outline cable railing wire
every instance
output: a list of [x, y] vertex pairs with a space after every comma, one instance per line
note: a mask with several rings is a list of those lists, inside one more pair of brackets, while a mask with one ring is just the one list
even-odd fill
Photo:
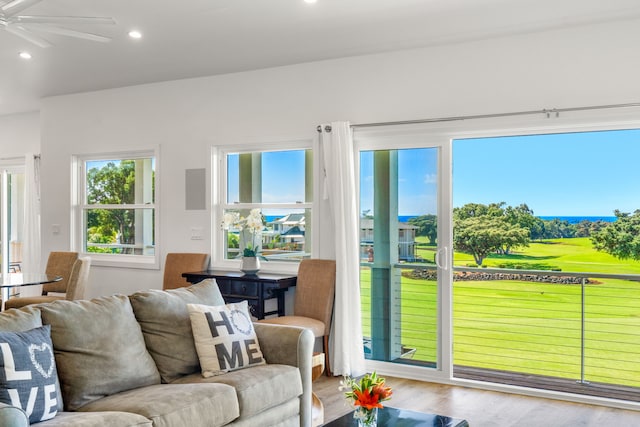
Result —
[[[548, 378], [575, 379], [582, 386], [589, 387], [589, 381], [623, 387], [640, 385], [640, 359], [635, 362], [634, 357], [640, 354], [640, 319], [629, 314], [640, 312], [640, 275], [485, 268], [453, 267], [454, 274], [462, 272], [502, 273], [521, 275], [563, 276], [581, 278], [583, 283], [564, 283], [510, 279], [500, 280], [454, 280], [453, 287], [453, 341], [454, 373], [464, 366], [474, 367], [489, 372], [521, 373], [530, 381], [538, 375], [544, 383]], [[423, 289], [413, 281], [405, 287], [403, 274], [401, 278], [402, 296], [393, 295], [393, 305], [401, 315], [400, 327], [393, 330], [394, 340], [417, 348], [414, 358], [432, 365], [437, 353], [438, 294], [434, 279], [423, 279], [429, 282]], [[420, 264], [403, 264], [394, 266], [403, 270], [434, 270], [436, 266]], [[622, 281], [608, 285], [606, 280], [589, 283], [587, 279], [614, 279]]]

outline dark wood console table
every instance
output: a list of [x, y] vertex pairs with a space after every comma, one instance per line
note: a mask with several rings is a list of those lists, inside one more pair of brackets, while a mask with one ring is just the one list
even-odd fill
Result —
[[[284, 294], [289, 287], [295, 286], [297, 277], [293, 275], [269, 273], [260, 272], [254, 275], [247, 275], [238, 271], [209, 270], [197, 272], [188, 272], [181, 274], [189, 283], [197, 283], [208, 278], [215, 278], [222, 295], [227, 303], [238, 302], [244, 300], [248, 301], [252, 313], [258, 320], [270, 315], [284, 316], [285, 312], [284, 301]], [[271, 311], [265, 311], [265, 300], [277, 298], [277, 310]]]

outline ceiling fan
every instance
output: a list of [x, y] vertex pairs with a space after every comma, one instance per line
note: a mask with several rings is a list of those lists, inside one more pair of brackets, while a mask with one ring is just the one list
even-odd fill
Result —
[[111, 39], [105, 36], [63, 27], [57, 25], [84, 24], [93, 24], [114, 25], [115, 21], [111, 18], [105, 17], [59, 16], [47, 16], [19, 15], [20, 12], [43, 0], [0, 0], [0, 27], [8, 32], [20, 37], [42, 48], [47, 48], [54, 44], [42, 37], [41, 33], [53, 34], [101, 42], [109, 42]]

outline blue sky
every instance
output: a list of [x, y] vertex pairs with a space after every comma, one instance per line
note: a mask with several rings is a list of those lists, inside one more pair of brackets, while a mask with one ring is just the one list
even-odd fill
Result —
[[[453, 203], [455, 208], [471, 202], [482, 203], [504, 202], [513, 206], [525, 203], [539, 216], [612, 216], [615, 208], [628, 213], [640, 208], [640, 130], [616, 131], [542, 135], [456, 140], [453, 145]], [[398, 150], [399, 188], [399, 215], [435, 214], [437, 210], [436, 198], [437, 180], [437, 148]], [[304, 201], [304, 150], [266, 153], [263, 158], [263, 202], [278, 203]], [[361, 211], [373, 210], [373, 152], [363, 152], [360, 159], [361, 173]], [[238, 199], [237, 178], [229, 183], [230, 202]], [[237, 177], [237, 155], [230, 156], [229, 171], [231, 177]]]
[[[398, 150], [398, 215], [414, 215], [437, 214], [437, 148], [425, 148], [422, 149]], [[361, 152], [360, 163], [361, 182], [360, 189], [361, 194], [360, 199], [361, 211], [371, 210], [373, 213], [373, 151]]]
[[539, 216], [612, 216], [615, 208], [625, 212], [632, 212], [640, 207], [640, 130], [597, 132], [460, 140], [455, 141], [453, 147], [454, 168], [453, 175], [453, 192], [454, 206], [461, 206], [470, 202], [487, 203], [504, 201], [509, 205], [527, 204]]
[[[289, 151], [267, 152], [263, 154], [262, 161], [262, 203], [292, 203], [305, 201], [305, 172], [304, 149], [303, 150]], [[238, 163], [239, 157], [236, 153], [228, 156], [227, 166], [229, 179], [228, 186], [228, 202], [239, 201]]]

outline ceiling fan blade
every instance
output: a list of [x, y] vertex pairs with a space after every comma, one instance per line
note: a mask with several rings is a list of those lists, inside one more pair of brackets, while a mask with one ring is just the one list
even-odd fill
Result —
[[10, 17], [18, 13], [23, 10], [28, 8], [41, 1], [42, 0], [13, 0], [3, 5], [0, 9], [6, 17]]
[[105, 17], [94, 17], [72, 16], [42, 16], [20, 15], [7, 20], [12, 23], [29, 24], [93, 24], [114, 25], [115, 21], [111, 18]]
[[32, 33], [28, 30], [20, 26], [14, 25], [8, 25], [4, 27], [6, 31], [22, 38], [30, 42], [39, 47], [44, 48], [51, 47], [53, 44], [43, 38]]
[[29, 26], [29, 29], [35, 31], [49, 33], [78, 38], [88, 40], [102, 42], [110, 42], [111, 38], [91, 33], [83, 32], [65, 28], [46, 25], [44, 24], [34, 24]]

